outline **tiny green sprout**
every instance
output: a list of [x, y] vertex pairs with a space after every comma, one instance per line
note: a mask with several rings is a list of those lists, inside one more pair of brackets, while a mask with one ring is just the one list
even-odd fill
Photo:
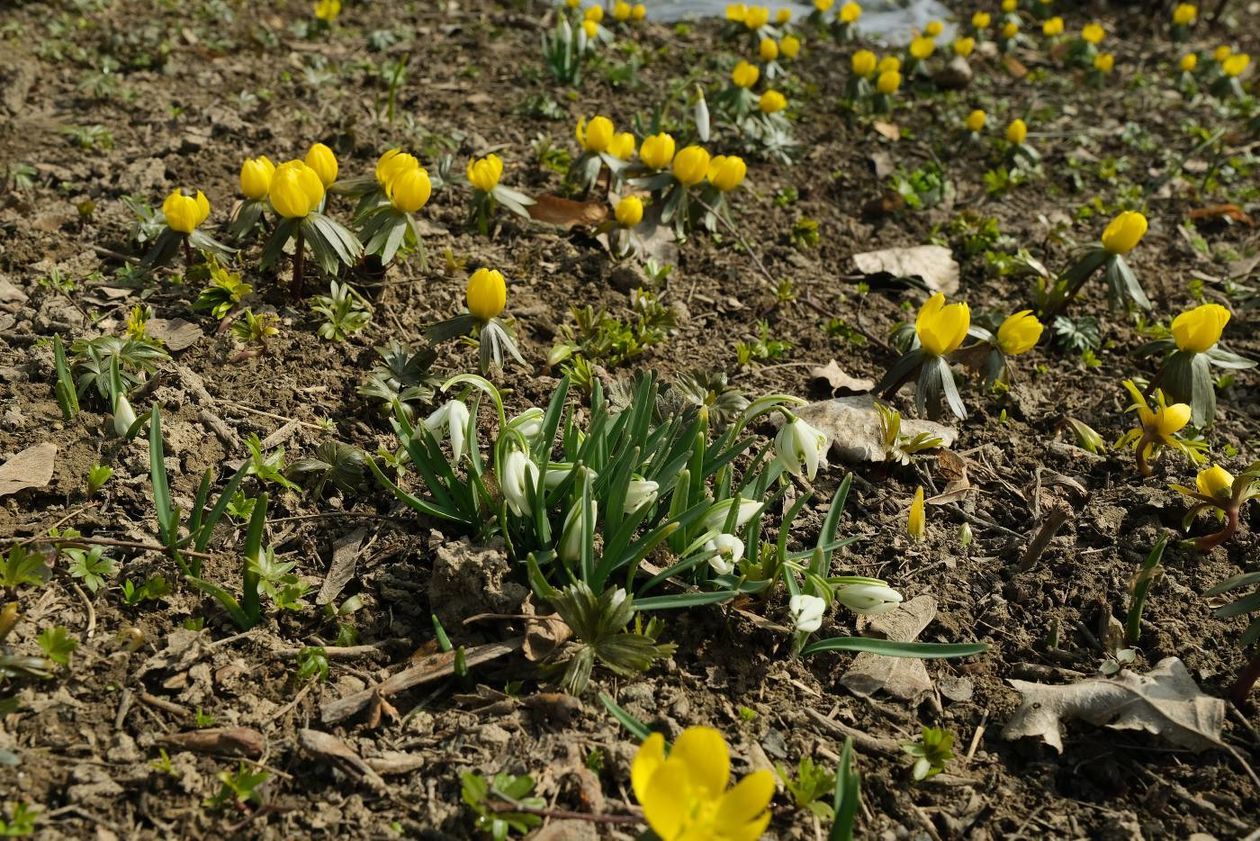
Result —
[[910, 464], [911, 457], [923, 451], [940, 448], [944, 442], [941, 438], [925, 432], [919, 433], [912, 437], [900, 434], [902, 420], [900, 412], [884, 403], [876, 402], [875, 407], [879, 415], [881, 438], [885, 452], [885, 460], [904, 465]]
[[492, 803], [503, 802], [532, 809], [542, 809], [547, 803], [542, 797], [531, 797], [534, 787], [533, 778], [527, 775], [514, 776], [502, 771], [489, 780], [482, 775], [470, 772], [461, 774], [461, 797], [466, 806], [476, 815], [475, 828], [495, 841], [503, 841], [513, 832], [523, 835], [543, 822], [541, 817], [524, 812], [502, 811], [493, 808]]
[[198, 729], [204, 729], [214, 726], [217, 720], [216, 716], [212, 713], [206, 712], [199, 708], [195, 712], [194, 726]]
[[820, 224], [817, 220], [806, 217], [800, 217], [794, 223], [789, 238], [792, 245], [801, 250], [810, 249], [816, 249], [820, 243]]
[[1082, 421], [1069, 416], [1065, 419], [1065, 423], [1073, 433], [1075, 446], [1094, 454], [1100, 454], [1106, 450], [1106, 445], [1100, 434]]
[[167, 751], [163, 748], [159, 748], [159, 757], [150, 762], [150, 767], [159, 773], [171, 776], [175, 776], [176, 774], [173, 763]]
[[256, 314], [248, 307], [241, 311], [239, 318], [232, 322], [231, 329], [233, 336], [247, 345], [257, 345], [261, 352], [266, 353], [268, 349], [267, 344], [268, 340], [278, 335], [280, 323], [279, 317], [274, 313], [264, 313]]
[[285, 475], [286, 468], [284, 459], [285, 451], [283, 447], [276, 448], [270, 455], [263, 455], [261, 448], [261, 443], [256, 434], [251, 434], [245, 442], [250, 454], [250, 462], [246, 475], [256, 476], [261, 482], [277, 484], [286, 489], [296, 491], [300, 490], [300, 486], [289, 480]]
[[68, 666], [71, 656], [78, 645], [78, 641], [70, 635], [69, 630], [63, 626], [58, 625], [47, 628], [38, 635], [37, 642], [49, 660], [62, 666]]
[[605, 752], [599, 748], [593, 748], [587, 754], [584, 761], [586, 768], [597, 775], [601, 774], [605, 768], [607, 759]]
[[954, 741], [954, 735], [942, 728], [924, 727], [920, 741], [903, 743], [902, 748], [904, 752], [915, 759], [912, 769], [912, 775], [915, 781], [921, 781], [942, 772], [945, 766], [954, 756], [952, 749]]
[[829, 821], [833, 818], [833, 806], [824, 799], [833, 793], [836, 782], [836, 774], [817, 764], [808, 756], [801, 756], [795, 776], [781, 764], [776, 763], [775, 768], [777, 774], [792, 798], [796, 807], [808, 811], [822, 820]]
[[259, 806], [263, 805], [261, 787], [272, 777], [271, 772], [264, 770], [254, 770], [246, 761], [241, 761], [236, 771], [223, 771], [216, 775], [221, 784], [219, 791], [205, 802], [206, 807], [217, 810], [230, 806], [239, 808], [248, 805]]
[[308, 646], [301, 649], [298, 654], [297, 659], [298, 666], [297, 675], [298, 681], [304, 683], [313, 679], [319, 682], [326, 682], [329, 676], [329, 665], [327, 655], [323, 647]]
[[10, 549], [0, 569], [0, 586], [11, 595], [21, 586], [42, 587], [52, 575], [44, 554], [28, 549], [23, 544], [15, 544]]
[[318, 335], [325, 340], [340, 342], [345, 341], [351, 334], [359, 332], [367, 326], [371, 318], [371, 309], [367, 301], [348, 284], [343, 284], [333, 279], [330, 283], [330, 294], [317, 296], [312, 301], [311, 309], [315, 314], [323, 316], [325, 320], [318, 328]]
[[6, 816], [0, 816], [0, 837], [23, 837], [34, 835], [40, 809], [23, 802], [9, 802], [6, 809]]
[[746, 706], [741, 705], [738, 709], [738, 716], [742, 722], [749, 723], [755, 720], [759, 716], [756, 710]]
[[221, 320], [248, 295], [252, 292], [252, 286], [244, 282], [239, 272], [232, 272], [224, 267], [212, 256], [209, 260], [210, 285], [202, 289], [192, 308], [197, 311], [209, 310], [214, 318]]
[[159, 574], [146, 578], [139, 586], [130, 579], [126, 579], [121, 587], [124, 601], [127, 605], [133, 606], [146, 601], [156, 601], [169, 594], [170, 588], [164, 577]]
[[112, 476], [114, 471], [110, 466], [95, 463], [88, 469], [87, 482], [87, 496], [94, 496], [109, 480]]
[[66, 548], [62, 551], [71, 561], [69, 571], [73, 577], [82, 579], [88, 590], [94, 594], [105, 584], [105, 577], [113, 574], [116, 568], [114, 560], [104, 555], [104, 547], [94, 546], [89, 549], [75, 548]]

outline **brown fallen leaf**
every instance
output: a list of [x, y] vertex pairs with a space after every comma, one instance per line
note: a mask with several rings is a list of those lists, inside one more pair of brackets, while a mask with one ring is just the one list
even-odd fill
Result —
[[535, 204], [528, 206], [529, 214], [535, 221], [567, 228], [576, 226], [597, 227], [609, 218], [609, 206], [604, 202], [594, 201], [580, 202], [548, 194], [535, 196]]
[[[922, 659], [914, 658], [902, 658], [870, 653], [859, 653], [840, 680], [841, 684], [860, 697], [870, 697], [881, 691], [916, 704], [932, 692], [933, 684]], [[895, 611], [872, 618], [868, 629], [888, 639], [900, 642], [913, 642], [937, 615], [937, 602], [932, 596], [923, 595], [902, 603]]]
[[16, 493], [27, 488], [41, 488], [47, 486], [53, 476], [57, 446], [49, 441], [22, 450], [0, 466], [0, 497]]
[[877, 120], [872, 123], [872, 126], [877, 133], [886, 138], [895, 141], [899, 140], [901, 136], [900, 129], [895, 123]]
[[521, 605], [522, 614], [527, 616], [523, 652], [526, 658], [532, 662], [539, 662], [549, 657], [572, 636], [572, 631], [558, 614], [553, 614], [538, 616], [535, 612], [531, 594]]
[[178, 352], [190, 347], [203, 336], [201, 328], [195, 323], [179, 318], [172, 319], [152, 318], [145, 323], [146, 330], [150, 336], [161, 341], [172, 352]]
[[972, 487], [968, 476], [966, 462], [963, 458], [949, 450], [943, 449], [937, 453], [938, 463], [938, 470], [947, 483], [943, 491], [939, 494], [925, 500], [926, 504], [942, 505], [958, 501], [965, 497]]
[[1028, 70], [1026, 66], [1012, 55], [1008, 54], [1004, 54], [1002, 58], [1002, 62], [1005, 69], [1013, 78], [1021, 79], [1028, 75]]
[[374, 789], [380, 790], [386, 787], [385, 782], [378, 772], [366, 762], [342, 740], [334, 735], [311, 729], [298, 730], [298, 741], [302, 749], [316, 758], [331, 763], [348, 775], [356, 779], [361, 779]]
[[895, 278], [920, 277], [931, 292], [939, 291], [951, 296], [959, 289], [960, 267], [949, 248], [937, 245], [924, 245], [909, 247], [892, 248], [854, 254], [852, 258], [858, 270], [865, 275], [887, 274]]
[[160, 743], [179, 749], [203, 753], [220, 754], [256, 759], [264, 754], [266, 747], [265, 737], [258, 731], [245, 727], [230, 727], [198, 730], [166, 735], [159, 738]]
[[893, 214], [905, 208], [905, 198], [895, 191], [885, 191], [882, 195], [867, 201], [862, 208], [862, 216], [869, 220], [878, 219]]
[[354, 575], [355, 563], [367, 532], [366, 528], [359, 528], [333, 541], [332, 558], [323, 583], [315, 601], [318, 606], [330, 604], [341, 592]]
[[1220, 204], [1191, 210], [1188, 215], [1192, 220], [1214, 219], [1225, 217], [1241, 223], [1249, 227], [1254, 227], [1254, 220], [1237, 205], [1232, 204]]
[[811, 379], [825, 381], [833, 394], [841, 390], [858, 393], [867, 392], [874, 388], [875, 382], [871, 379], [854, 377], [845, 372], [839, 365], [837, 361], [833, 359], [825, 366], [819, 366], [811, 369]]

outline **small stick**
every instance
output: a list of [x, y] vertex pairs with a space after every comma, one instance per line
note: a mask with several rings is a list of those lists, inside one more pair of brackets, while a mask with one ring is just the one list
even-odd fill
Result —
[[85, 633], [86, 638], [90, 640], [94, 636], [96, 625], [96, 615], [93, 605], [84, 592], [75, 582], [70, 585], [83, 603], [86, 612], [87, 622]]
[[1020, 563], [1016, 568], [1016, 572], [1021, 573], [1031, 570], [1040, 559], [1061, 527], [1073, 518], [1071, 512], [1067, 507], [1055, 507], [1048, 512], [1044, 521], [1028, 547]]
[[964, 758], [968, 761], [972, 760], [987, 726], [988, 711], [987, 709], [983, 712], [981, 721], [974, 733], [967, 752]]
[[[8, 540], [0, 544], [6, 546], [34, 544], [46, 544], [90, 549], [94, 546], [106, 546], [118, 548], [127, 548], [169, 554], [168, 547], [136, 541], [92, 537], [85, 538], [33, 537], [20, 540]], [[215, 557], [208, 553], [180, 549], [179, 552], [184, 555], [206, 559]]]

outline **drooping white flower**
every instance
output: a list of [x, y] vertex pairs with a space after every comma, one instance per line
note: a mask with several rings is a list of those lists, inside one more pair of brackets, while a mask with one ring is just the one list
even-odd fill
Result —
[[451, 400], [436, 410], [423, 421], [423, 425], [438, 438], [444, 429], [451, 439], [452, 464], [458, 464], [464, 455], [466, 434], [470, 413], [468, 406], [461, 400]]
[[801, 594], [792, 596], [789, 603], [789, 611], [795, 630], [800, 632], [811, 633], [820, 628], [827, 603], [822, 598], [810, 595]]
[[894, 611], [903, 600], [902, 594], [886, 586], [879, 585], [857, 584], [840, 587], [836, 592], [837, 600], [854, 612], [866, 615], [878, 615]]
[[532, 512], [529, 505], [528, 489], [538, 485], [539, 470], [536, 464], [523, 452], [513, 448], [503, 459], [503, 474], [500, 478], [500, 487], [509, 508], [516, 516], [529, 516]]
[[659, 485], [656, 481], [632, 479], [628, 485], [623, 509], [626, 514], [633, 513], [646, 505], [652, 504], [658, 498]]
[[[706, 514], [702, 522], [705, 531], [721, 531], [725, 526], [728, 515], [735, 501], [733, 497], [714, 504]], [[750, 500], [741, 500], [734, 527], [738, 529], [747, 524], [761, 507], [761, 503]]]
[[113, 422], [115, 434], [119, 437], [125, 437], [130, 428], [137, 420], [134, 410], [125, 395], [119, 394], [115, 399], [113, 411]]
[[[580, 559], [585, 520], [584, 515], [585, 508], [580, 497], [570, 509], [565, 519], [561, 541], [556, 553], [562, 562], [573, 563]], [[598, 517], [598, 503], [592, 499], [591, 506], [592, 530]]]
[[508, 427], [520, 432], [532, 446], [537, 442], [537, 438], [541, 434], [544, 416], [543, 409], [536, 407], [532, 407], [508, 420]]
[[795, 476], [805, 475], [811, 481], [815, 478], [819, 465], [824, 464], [828, 445], [826, 437], [822, 432], [798, 417], [784, 423], [775, 439], [776, 459], [786, 471]]
[[743, 541], [734, 535], [726, 534], [719, 534], [704, 544], [703, 551], [715, 553], [709, 558], [708, 563], [718, 575], [728, 575], [734, 571], [737, 559], [744, 555], [745, 547]]

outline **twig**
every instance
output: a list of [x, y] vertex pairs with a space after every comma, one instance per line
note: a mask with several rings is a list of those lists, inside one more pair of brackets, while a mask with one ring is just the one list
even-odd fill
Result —
[[187, 718], [192, 715], [190, 711], [179, 705], [161, 698], [155, 696], [147, 692], [140, 691], [136, 695], [137, 699], [144, 704], [183, 718]]
[[1038, 531], [1030, 543], [1022, 559], [1016, 568], [1016, 572], [1022, 573], [1030, 570], [1034, 567], [1058, 532], [1073, 516], [1071, 510], [1065, 506], [1061, 507], [1055, 507], [1050, 510]]
[[220, 401], [225, 405], [234, 409], [270, 418], [276, 420], [288, 422], [295, 422], [305, 427], [321, 431], [325, 431], [325, 427], [296, 419], [258, 409], [242, 404], [230, 401]]
[[[88, 538], [33, 537], [20, 540], [7, 540], [0, 543], [7, 547], [15, 545], [40, 544], [49, 544], [89, 549], [95, 546], [106, 546], [118, 548], [125, 548], [169, 554], [168, 547], [136, 541], [132, 541], [93, 537]], [[215, 556], [208, 553], [179, 549], [180, 554], [209, 560]]]
[[988, 711], [987, 709], [983, 712], [981, 721], [974, 733], [964, 758], [968, 761], [972, 760], [987, 726]]
[[807, 714], [824, 727], [842, 736], [851, 737], [856, 745], [861, 749], [891, 756], [900, 756], [902, 752], [899, 745], [893, 741], [877, 738], [828, 717], [812, 709], [806, 709]]
[[561, 820], [580, 820], [594, 823], [622, 825], [631, 824], [641, 824], [645, 821], [641, 816], [629, 814], [614, 814], [606, 815], [586, 813], [560, 809], [529, 807], [512, 802], [488, 803], [489, 811], [497, 813], [514, 812]]
[[96, 615], [93, 605], [84, 592], [76, 583], [71, 583], [72, 588], [83, 603], [86, 612], [87, 620], [85, 635], [88, 640], [92, 639], [94, 635], [96, 626]]
[[269, 717], [277, 721], [283, 720], [286, 715], [301, 702], [316, 684], [316, 680], [312, 677], [299, 691], [290, 702]]

